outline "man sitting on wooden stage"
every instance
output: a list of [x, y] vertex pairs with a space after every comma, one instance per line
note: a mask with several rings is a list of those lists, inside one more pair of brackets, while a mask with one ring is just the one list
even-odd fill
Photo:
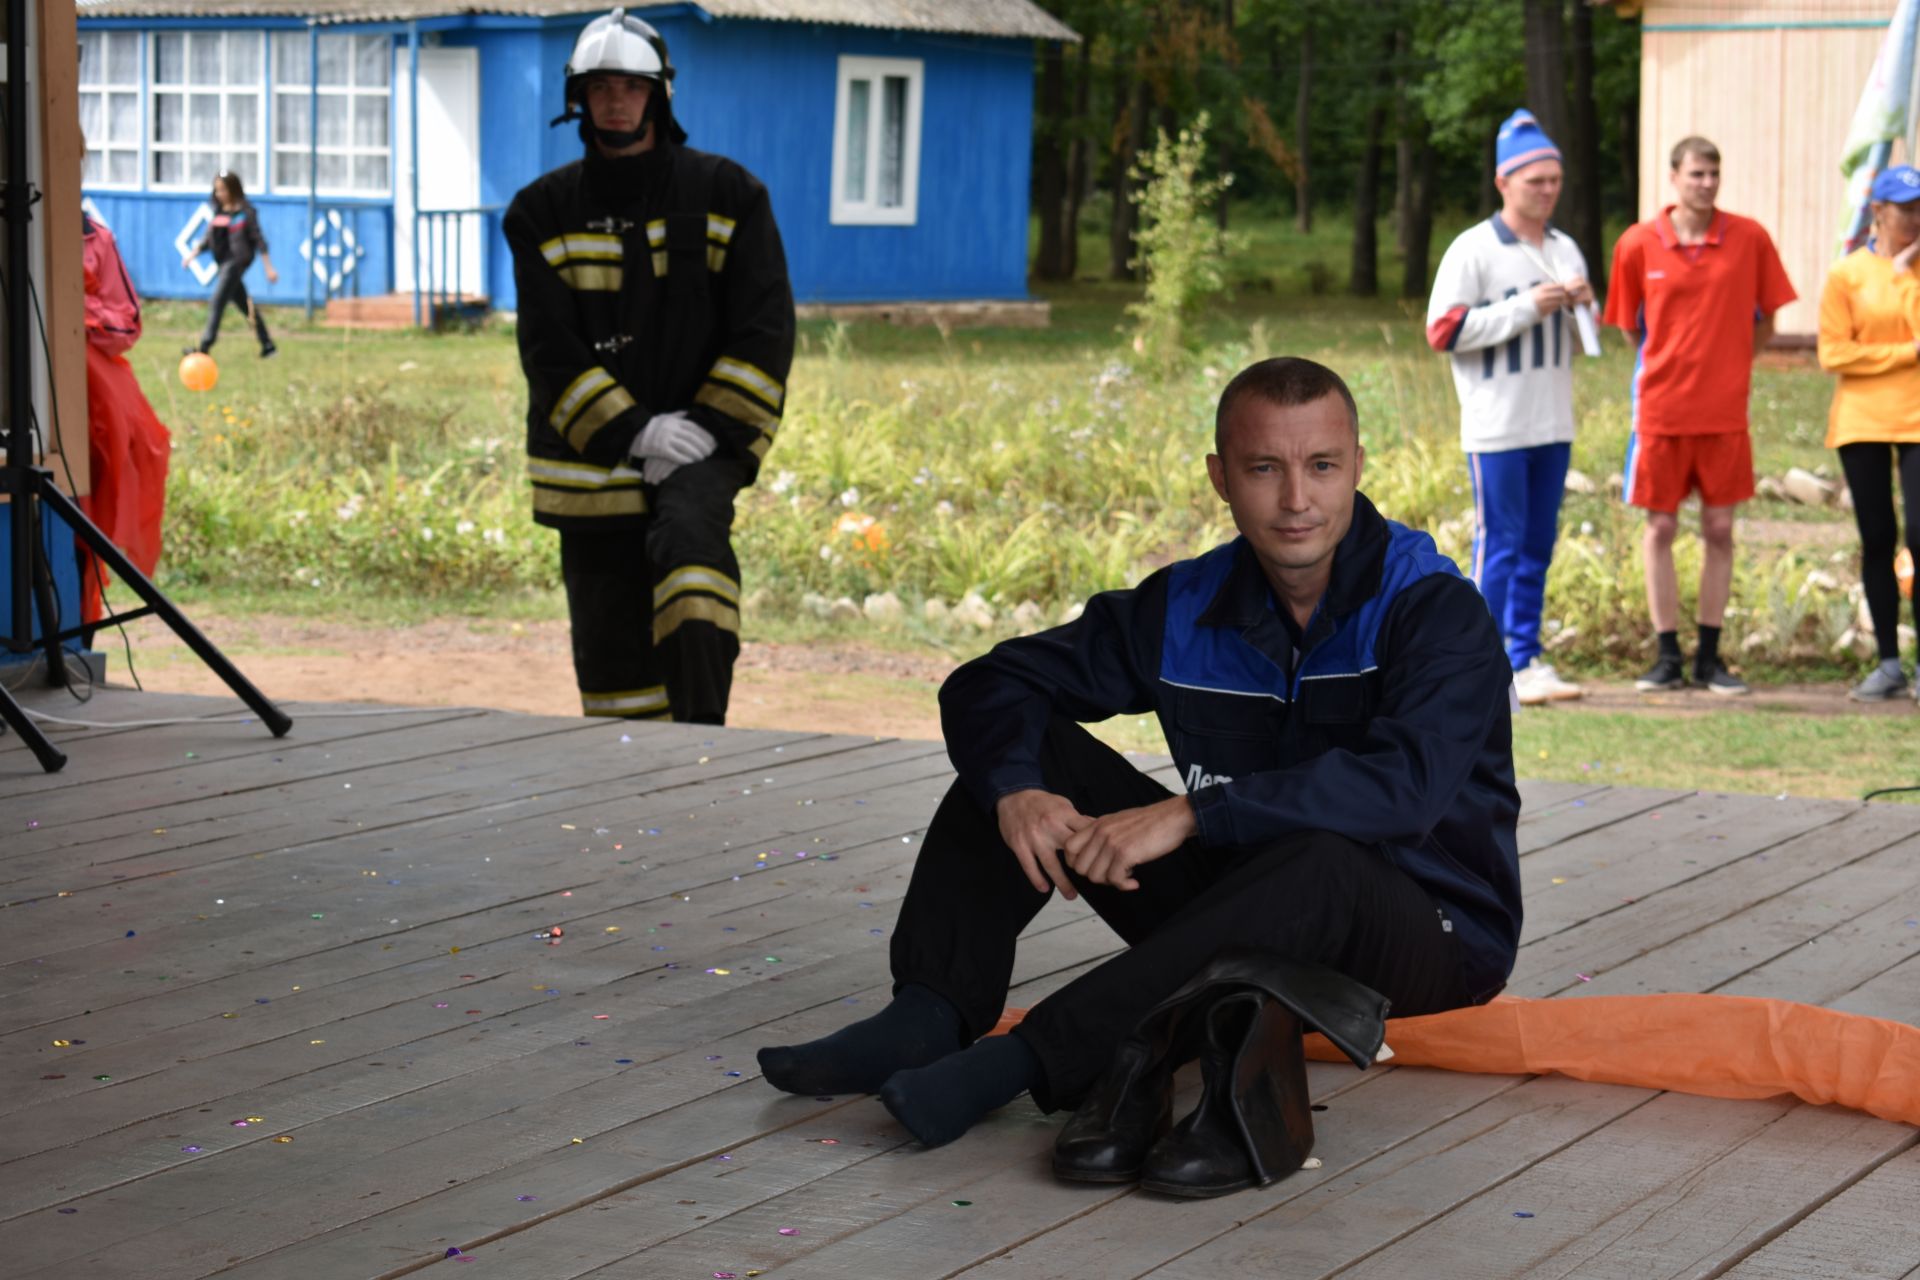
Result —
[[[1220, 397], [1209, 474], [1242, 536], [1201, 556], [1162, 568], [1133, 589], [1097, 595], [1077, 622], [1006, 642], [954, 672], [940, 694], [945, 738], [958, 775], [925, 836], [890, 948], [895, 997], [883, 1011], [820, 1040], [759, 1051], [767, 1081], [795, 1094], [873, 1092], [922, 1144], [944, 1144], [1025, 1091], [1046, 1111], [1073, 1105], [1092, 1088], [1135, 1023], [1225, 947], [1250, 947], [1334, 969], [1387, 996], [1396, 1015], [1421, 1015], [1484, 1001], [1500, 990], [1512, 967], [1521, 921], [1506, 655], [1484, 600], [1426, 535], [1385, 519], [1357, 489], [1364, 459], [1352, 393], [1334, 371], [1301, 358], [1257, 362], [1234, 378]], [[1086, 900], [1129, 947], [1037, 1004], [1010, 1035], [988, 1038], [1008, 995], [1017, 938], [1054, 890]], [[1077, 724], [1154, 711], [1187, 789], [1171, 794]]]

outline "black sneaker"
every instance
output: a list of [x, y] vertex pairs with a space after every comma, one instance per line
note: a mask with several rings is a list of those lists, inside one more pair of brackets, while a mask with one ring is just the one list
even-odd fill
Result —
[[267, 359], [272, 357], [277, 354], [277, 346], [270, 341], [261, 347], [259, 355], [261, 359]]
[[205, 349], [198, 345], [189, 345], [182, 348], [181, 353], [183, 357], [195, 354], [205, 354]]
[[1684, 689], [1687, 685], [1682, 659], [1677, 656], [1663, 656], [1658, 657], [1653, 667], [1635, 681], [1635, 689], [1641, 692], [1651, 692]]
[[1696, 667], [1694, 674], [1694, 682], [1714, 694], [1724, 696], [1743, 696], [1750, 693], [1750, 688], [1746, 683], [1727, 669], [1724, 664], [1716, 660], [1708, 671]]

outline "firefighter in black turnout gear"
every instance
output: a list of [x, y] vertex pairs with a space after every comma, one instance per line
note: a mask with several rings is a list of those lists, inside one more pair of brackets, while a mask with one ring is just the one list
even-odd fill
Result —
[[723, 723], [739, 644], [740, 572], [730, 542], [734, 495], [753, 480], [781, 421], [794, 340], [794, 312], [783, 251], [765, 188], [735, 162], [689, 148], [672, 112], [672, 69], [665, 42], [651, 26], [617, 9], [585, 27], [566, 70], [566, 112], [554, 124], [578, 120], [586, 156], [535, 180], [517, 194], [504, 220], [519, 296], [518, 344], [529, 388], [528, 449], [535, 521], [559, 530], [577, 681], [585, 714]]

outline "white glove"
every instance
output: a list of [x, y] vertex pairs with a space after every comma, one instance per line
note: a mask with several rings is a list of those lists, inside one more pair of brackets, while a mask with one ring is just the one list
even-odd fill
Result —
[[650, 460], [658, 459], [680, 464], [697, 462], [711, 455], [717, 447], [714, 437], [692, 420], [679, 412], [655, 415], [635, 438], [629, 452], [633, 457]]
[[664, 483], [668, 477], [679, 469], [682, 464], [665, 459], [656, 457], [644, 459], [642, 463], [642, 476], [646, 485], [656, 487]]

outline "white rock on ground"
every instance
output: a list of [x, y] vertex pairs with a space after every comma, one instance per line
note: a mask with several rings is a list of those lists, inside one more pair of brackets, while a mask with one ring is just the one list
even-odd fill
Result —
[[1773, 643], [1775, 636], [1771, 630], [1766, 628], [1759, 628], [1746, 634], [1740, 645], [1740, 651], [1744, 654], [1749, 654], [1761, 649]]
[[1788, 495], [1778, 479], [1764, 475], [1757, 478], [1755, 486], [1755, 497], [1777, 500], [1788, 500]]
[[1849, 626], [1832, 645], [1831, 652], [1837, 656], [1850, 652], [1855, 656], [1861, 658], [1869, 657], [1878, 650], [1872, 632]]
[[801, 608], [806, 612], [820, 618], [828, 617], [831, 607], [830, 603], [824, 596], [810, 591], [803, 594], [800, 601]]
[[1085, 610], [1085, 601], [1075, 601], [1063, 611], [1060, 621], [1062, 625], [1075, 621], [1082, 616]]
[[1583, 472], [1570, 468], [1566, 475], [1565, 484], [1566, 492], [1582, 495], [1591, 495], [1597, 491], [1597, 487], [1592, 479]]
[[862, 618], [860, 607], [849, 597], [840, 597], [832, 602], [829, 612], [829, 620], [837, 622], [853, 621]]
[[1781, 485], [1788, 498], [1803, 505], [1814, 506], [1824, 506], [1832, 502], [1836, 494], [1835, 486], [1803, 468], [1792, 467], [1781, 480]]
[[865, 596], [861, 611], [869, 622], [881, 626], [896, 626], [904, 616], [904, 606], [894, 593], [890, 591]]
[[936, 596], [923, 601], [922, 616], [925, 621], [935, 624], [941, 624], [947, 621], [950, 613], [949, 605]]
[[968, 626], [978, 631], [984, 631], [992, 627], [995, 617], [992, 607], [976, 593], [970, 592], [954, 607], [951, 617], [956, 624]]
[[1012, 619], [1015, 626], [1023, 633], [1035, 631], [1045, 626], [1046, 622], [1045, 610], [1035, 601], [1027, 600], [1022, 602], [1013, 610]]

